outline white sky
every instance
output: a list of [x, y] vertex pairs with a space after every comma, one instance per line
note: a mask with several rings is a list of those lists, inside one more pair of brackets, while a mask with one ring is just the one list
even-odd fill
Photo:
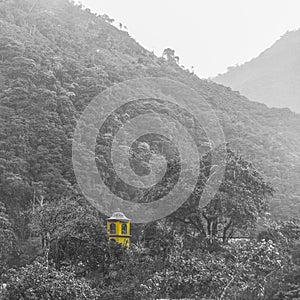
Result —
[[102, 14], [107, 14], [116, 20], [115, 26], [120, 22], [128, 28], [129, 34], [148, 50], [154, 50], [156, 55], [161, 56], [164, 49], [169, 47], [175, 50], [176, 55], [180, 56], [180, 63], [188, 68], [195, 67], [195, 71], [199, 77], [204, 78], [211, 77], [226, 71], [227, 67], [247, 61], [257, 56], [264, 50], [269, 47], [287, 31], [300, 28], [300, 0], [172, 0], [81, 0], [84, 6], [89, 8], [93, 11]]

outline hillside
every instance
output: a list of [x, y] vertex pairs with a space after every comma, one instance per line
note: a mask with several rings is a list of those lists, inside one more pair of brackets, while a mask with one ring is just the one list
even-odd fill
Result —
[[[0, 0], [0, 283], [0, 299], [44, 300], [69, 299], [84, 300], [139, 299], [298, 299], [300, 295], [299, 277], [300, 271], [300, 221], [289, 217], [299, 216], [300, 174], [300, 116], [287, 109], [270, 109], [266, 105], [250, 101], [239, 93], [210, 81], [201, 80], [191, 72], [180, 67], [174, 50], [166, 48], [164, 57], [157, 57], [137, 43], [128, 33], [112, 26], [110, 17], [93, 14], [89, 10], [66, 0]], [[127, 218], [145, 208], [142, 218], [151, 214], [148, 203], [159, 208], [152, 222], [132, 223], [119, 212], [107, 223], [107, 214], [101, 213], [83, 196], [78, 171], [86, 184], [91, 186], [92, 198], [95, 194], [102, 204], [109, 204], [112, 192], [139, 209], [126, 211]], [[199, 208], [199, 203], [211, 172], [216, 173], [214, 156], [222, 155], [222, 148], [211, 150], [207, 132], [216, 134], [212, 107], [220, 121], [229, 148], [225, 149], [224, 173], [217, 193], [204, 208]], [[175, 202], [180, 202], [177, 210], [166, 217], [160, 215], [161, 208], [156, 200], [162, 197], [171, 194], [169, 205], [173, 210]], [[186, 136], [192, 136], [197, 148], [203, 147], [200, 160], [193, 160], [191, 146], [180, 152], [180, 146], [189, 142]], [[161, 176], [158, 184], [136, 188], [141, 181], [148, 183], [147, 173], [157, 167]], [[125, 129], [122, 137], [117, 130], [128, 125], [140, 129], [134, 122], [139, 117], [145, 121], [140, 135]], [[125, 138], [130, 144], [112, 152], [114, 141]], [[183, 204], [180, 190], [191, 189], [191, 182], [194, 191]], [[104, 188], [98, 184], [99, 174], [110, 190], [107, 197], [102, 197]], [[122, 182], [115, 174], [117, 168], [124, 168], [126, 177]], [[94, 105], [95, 96], [104, 91], [101, 105]], [[163, 135], [156, 129], [170, 129], [171, 135]], [[268, 214], [268, 199], [271, 203], [272, 219]], [[183, 185], [175, 189], [182, 173]], [[127, 184], [128, 177], [134, 177], [134, 185]], [[125, 241], [130, 241], [130, 248], [124, 248]], [[117, 160], [125, 154], [126, 162]], [[190, 182], [190, 174], [197, 176]], [[146, 119], [151, 113], [156, 118]], [[78, 123], [83, 129], [78, 134]], [[203, 104], [203, 97], [210, 105]], [[75, 152], [72, 143], [78, 146]], [[183, 102], [176, 103], [177, 97]]]
[[274, 217], [281, 218], [300, 214], [300, 136], [300, 117], [286, 109], [270, 109], [265, 105], [253, 102], [228, 88], [206, 80], [201, 80], [195, 75], [179, 67], [176, 62], [157, 57], [142, 47], [126, 32], [117, 29], [101, 16], [96, 15], [64, 0], [44, 1], [23, 0], [0, 1], [0, 103], [1, 107], [0, 148], [0, 189], [3, 201], [7, 206], [10, 215], [21, 222], [22, 210], [31, 205], [32, 189], [32, 182], [42, 182], [46, 192], [46, 200], [58, 199], [77, 184], [72, 169], [71, 152], [73, 132], [79, 117], [86, 106], [97, 94], [116, 83], [129, 79], [147, 77], [165, 77], [179, 81], [191, 87], [207, 100], [215, 110], [222, 124], [227, 141], [232, 148], [254, 163], [255, 167], [264, 174], [265, 178], [272, 183], [276, 191], [271, 203], [271, 210]]
[[228, 69], [227, 73], [218, 75], [213, 81], [230, 87], [234, 90], [237, 90], [250, 99], [264, 103], [271, 107], [287, 107], [296, 112], [300, 113], [300, 84], [299, 86], [300, 76], [300, 28], [299, 30], [288, 32], [284, 35], [269, 48], [262, 52], [259, 56], [244, 64], [236, 67], [232, 67]]

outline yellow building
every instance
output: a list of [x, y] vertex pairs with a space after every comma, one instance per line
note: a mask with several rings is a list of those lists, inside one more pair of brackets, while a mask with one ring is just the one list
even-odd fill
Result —
[[107, 228], [108, 236], [109, 240], [113, 240], [120, 244], [121, 244], [125, 247], [129, 248], [131, 235], [130, 234], [130, 222], [131, 220], [126, 217], [122, 212], [115, 212], [111, 217], [107, 219]]

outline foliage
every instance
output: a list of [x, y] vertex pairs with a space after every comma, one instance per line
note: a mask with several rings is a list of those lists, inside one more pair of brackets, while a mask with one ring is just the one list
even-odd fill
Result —
[[99, 272], [106, 272], [109, 264], [110, 254], [110, 248], [107, 243], [106, 231], [103, 225], [103, 221], [97, 213], [88, 205], [82, 199], [72, 199], [66, 199], [62, 200], [57, 203], [49, 203], [35, 210], [32, 216], [30, 227], [34, 235], [40, 238], [40, 255], [42, 255], [48, 260], [53, 260], [57, 267], [74, 265], [77, 271], [82, 275], [86, 275], [96, 270]]
[[33, 300], [37, 299], [41, 300], [54, 299], [64, 299], [68, 300], [75, 299], [101, 299], [97, 291], [89, 286], [87, 282], [83, 279], [76, 278], [74, 272], [66, 270], [57, 270], [51, 266], [49, 267], [40, 261], [36, 261], [31, 265], [24, 267], [19, 270], [11, 269], [6, 275], [6, 288], [2, 291], [4, 299], [11, 300], [23, 299], [26, 300]]
[[166, 58], [168, 62], [173, 63], [179, 63], [179, 57], [177, 56], [175, 56], [175, 50], [174, 50], [170, 48], [166, 48], [163, 52], [163, 57], [165, 57]]
[[0, 202], [0, 238], [1, 242], [0, 247], [0, 275], [4, 272], [7, 266], [7, 262], [9, 261], [10, 256], [12, 256], [13, 252], [16, 251], [16, 237], [11, 223], [9, 219], [9, 217], [6, 213], [6, 210], [3, 204], [3, 203]]
[[252, 163], [228, 149], [226, 163], [224, 178], [218, 192], [208, 205], [203, 208], [199, 207], [199, 202], [202, 192], [204, 184], [206, 184], [211, 168], [211, 154], [206, 155], [201, 162], [200, 168], [203, 174], [199, 178], [197, 186], [189, 200], [171, 216], [171, 220], [183, 223], [185, 228], [190, 228], [190, 232], [196, 233], [201, 236], [207, 238], [213, 238], [220, 237], [225, 244], [229, 238], [239, 235], [248, 235], [255, 226], [259, 218], [264, 219], [268, 210], [268, 199], [272, 196], [273, 190], [270, 184], [266, 183], [259, 172], [255, 168]]
[[[292, 299], [299, 296], [299, 277], [298, 258], [299, 223], [295, 220], [284, 222], [272, 221], [256, 241], [253, 229], [259, 220], [266, 222], [267, 202], [273, 191], [268, 182], [274, 186], [274, 198], [271, 202], [272, 216], [283, 217], [299, 214], [299, 184], [297, 180], [300, 168], [297, 162], [300, 146], [299, 134], [300, 118], [288, 111], [272, 109], [250, 101], [228, 88], [203, 80], [180, 67], [174, 50], [166, 49], [164, 55], [167, 59], [157, 57], [140, 46], [127, 33], [111, 25], [114, 20], [105, 15], [98, 16], [66, 0], [41, 1], [31, 0], [0, 1], [0, 195], [2, 204], [0, 210], [1, 259], [2, 279], [7, 285], [2, 291], [7, 299], [106, 299], [147, 299], [157, 297], [193, 297], [213, 299]], [[191, 198], [172, 217], [145, 225], [134, 225], [132, 230], [136, 232], [130, 251], [107, 241], [103, 222], [104, 216], [99, 215], [81, 196], [72, 167], [72, 136], [79, 116], [90, 101], [107, 87], [124, 80], [146, 76], [165, 77], [185, 83], [192, 88], [210, 104], [219, 119], [231, 149], [227, 154], [226, 173], [219, 192], [210, 204], [201, 211], [197, 207], [204, 183], [212, 169], [209, 152], [202, 160], [199, 182]], [[158, 155], [165, 144], [170, 153], [177, 153], [165, 140], [160, 140], [158, 150], [141, 140], [132, 154], [132, 166], [137, 173], [148, 172], [149, 150]], [[171, 189], [178, 174], [178, 165], [174, 155], [169, 165], [165, 188]], [[232, 242], [232, 235], [243, 233], [251, 238], [246, 241]], [[106, 125], [113, 130], [123, 116], [122, 113]], [[104, 151], [104, 164], [109, 137], [96, 145]], [[202, 243], [203, 237], [213, 238], [214, 248]], [[128, 188], [126, 195], [151, 199], [151, 195], [136, 195]], [[132, 105], [129, 110], [132, 115], [145, 107]], [[116, 191], [123, 187], [115, 183]], [[218, 238], [219, 234], [224, 239], [222, 244]], [[187, 126], [190, 120], [186, 117]]]

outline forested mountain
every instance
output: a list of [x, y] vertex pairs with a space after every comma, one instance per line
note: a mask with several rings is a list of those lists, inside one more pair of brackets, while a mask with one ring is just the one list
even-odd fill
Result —
[[295, 31], [289, 31], [284, 35], [269, 48], [267, 49], [258, 56], [250, 61], [235, 67], [230, 67], [226, 73], [218, 75], [213, 81], [230, 87], [234, 90], [237, 90], [247, 97], [252, 100], [261, 102], [266, 104], [270, 107], [287, 107], [300, 114], [300, 88], [299, 84], [300, 76], [300, 29]]
[[[0, 268], [1, 280], [7, 284], [6, 299], [122, 299], [180, 298], [185, 297], [201, 299], [285, 299], [282, 295], [289, 295], [292, 285], [296, 283], [297, 265], [290, 269], [291, 255], [287, 250], [299, 236], [300, 225], [295, 221], [277, 223], [270, 218], [268, 230], [259, 239], [222, 249], [221, 254], [215, 254], [210, 248], [221, 231], [224, 245], [235, 231], [250, 234], [258, 219], [266, 216], [268, 198], [270, 202], [272, 219], [286, 219], [300, 214], [300, 116], [287, 109], [270, 109], [266, 105], [251, 101], [231, 89], [207, 80], [200, 80], [196, 75], [180, 66], [173, 50], [167, 48], [163, 57], [157, 57], [138, 44], [128, 33], [113, 26], [109, 17], [94, 14], [89, 10], [66, 0], [0, 0], [0, 234], [3, 241], [0, 248]], [[164, 77], [181, 82], [192, 88], [208, 102], [215, 111], [222, 125], [228, 147], [225, 177], [219, 195], [203, 212], [190, 205], [197, 203], [197, 190], [192, 199], [166, 220], [134, 228], [136, 244], [129, 253], [107, 243], [102, 225], [103, 218], [83, 198], [77, 184], [72, 165], [72, 142], [77, 121], [85, 108], [96, 95], [117, 83], [145, 77]], [[204, 170], [210, 166], [209, 152], [202, 163]], [[210, 245], [199, 247], [201, 237]], [[295, 286], [293, 295], [299, 296], [300, 289]], [[6, 270], [13, 265], [17, 270]], [[257, 298], [263, 293], [268, 297]]]
[[67, 2], [58, 0], [53, 2], [41, 1], [1, 1], [0, 81], [1, 89], [1, 130], [2, 166], [1, 187], [4, 195], [11, 198], [11, 193], [20, 188], [23, 192], [13, 198], [22, 197], [22, 205], [30, 199], [32, 182], [42, 181], [47, 192], [45, 197], [56, 198], [70, 185], [74, 184], [75, 180], [71, 165], [71, 147], [72, 135], [76, 121], [85, 107], [94, 96], [113, 84], [129, 79], [149, 76], [166, 77], [182, 82], [193, 88], [209, 102], [215, 110], [223, 126], [226, 140], [230, 145], [258, 168], [272, 184], [276, 191], [271, 204], [273, 216], [284, 217], [299, 213], [299, 198], [300, 192], [299, 171], [300, 139], [299, 135], [300, 117], [286, 109], [269, 109], [265, 105], [249, 101], [237, 92], [209, 81], [203, 80], [178, 66], [175, 60], [155, 57], [152, 53], [141, 47], [127, 32], [119, 30], [113, 26], [103, 17], [94, 15]]

